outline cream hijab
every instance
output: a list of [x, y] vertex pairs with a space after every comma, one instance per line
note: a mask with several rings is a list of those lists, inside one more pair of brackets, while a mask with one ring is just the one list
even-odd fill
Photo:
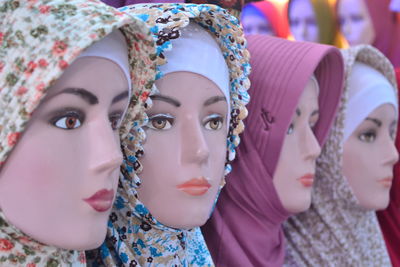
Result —
[[355, 62], [361, 62], [374, 68], [384, 75], [394, 88], [397, 88], [393, 67], [383, 54], [373, 47], [366, 45], [360, 45], [342, 51], [345, 63], [346, 74], [344, 91], [336, 120], [321, 155], [317, 161], [316, 178], [313, 195], [313, 201], [310, 210], [292, 217], [284, 225], [284, 229], [287, 240], [287, 253], [285, 261], [285, 266], [391, 266], [390, 261], [379, 225], [374, 211], [368, 211], [360, 207], [345, 178], [342, 173], [342, 167], [343, 141], [345, 129], [345, 124], [349, 94], [349, 77]]

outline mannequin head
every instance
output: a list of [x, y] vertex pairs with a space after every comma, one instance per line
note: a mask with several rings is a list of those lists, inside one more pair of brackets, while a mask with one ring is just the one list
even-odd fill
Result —
[[344, 132], [343, 153], [343, 173], [347, 180], [360, 206], [370, 210], [378, 210], [386, 208], [389, 202], [389, 193], [393, 177], [393, 166], [398, 160], [398, 153], [395, 146], [394, 141], [396, 134], [398, 107], [397, 98], [394, 87], [382, 73], [370, 66], [360, 62], [356, 62], [352, 68], [349, 79], [349, 98], [347, 106]]
[[290, 7], [288, 11], [289, 19], [290, 29], [296, 41], [319, 42], [319, 29], [316, 15], [312, 5], [311, 0], [292, 0], [290, 3]]
[[337, 2], [337, 9], [340, 27], [343, 34], [350, 45], [351, 46], [362, 44], [372, 44], [375, 39], [375, 32], [372, 20], [367, 7], [365, 0], [341, 0]]
[[400, 0], [391, 0], [390, 3], [390, 10], [394, 12], [400, 12]]
[[247, 35], [252, 34], [263, 34], [275, 36], [276, 34], [269, 20], [255, 5], [249, 4], [243, 8], [243, 10], [241, 16], [241, 22], [243, 26], [244, 33]]
[[309, 80], [304, 90], [301, 95], [299, 102], [288, 129], [283, 144], [273, 178], [273, 183], [283, 207], [290, 213], [296, 213], [304, 211], [309, 208], [311, 201], [311, 195], [312, 187], [315, 171], [315, 162], [321, 150], [318, 142], [314, 134], [313, 129], [317, 122], [319, 117], [318, 97], [319, 93], [318, 82], [314, 78]]
[[387, 103], [380, 106], [373, 111], [368, 116], [354, 131], [344, 144], [343, 159], [343, 172], [349, 183], [360, 205], [365, 208], [373, 210], [378, 210], [386, 208], [389, 202], [389, 194], [393, 178], [393, 166], [398, 160], [398, 153], [394, 144], [397, 122], [397, 113], [394, 107]]
[[182, 229], [187, 229], [204, 224], [209, 217], [224, 175], [226, 156], [228, 129], [230, 114], [229, 73], [227, 65], [217, 42], [208, 32], [196, 23], [191, 23], [182, 30], [182, 35], [172, 42], [172, 49], [165, 54], [168, 63], [159, 67], [165, 76], [155, 82], [159, 91], [152, 95], [153, 105], [147, 113], [149, 118], [145, 143], [143, 147], [144, 155], [141, 161], [144, 170], [140, 173], [141, 184], [138, 189], [139, 200], [148, 208], [150, 212], [158, 221], [167, 226]]
[[106, 225], [116, 191], [119, 169], [122, 159], [119, 143], [119, 124], [128, 103], [128, 82], [124, 73], [117, 64], [105, 58], [93, 57], [82, 57], [73, 62], [49, 90], [47, 95], [33, 114], [24, 133], [2, 168], [0, 174], [0, 207], [9, 222], [34, 239], [45, 244], [67, 249], [90, 249], [99, 246], [106, 236]]
[[151, 212], [161, 223], [176, 228], [191, 228], [204, 224], [209, 216], [223, 177], [226, 151], [227, 123], [228, 106], [226, 98], [219, 88], [213, 82], [201, 75], [190, 72], [173, 72], [155, 82], [160, 93], [152, 96], [153, 104], [152, 108], [148, 111], [149, 121], [146, 133], [145, 154], [142, 160], [143, 170], [140, 176], [142, 183], [138, 190], [139, 198]]

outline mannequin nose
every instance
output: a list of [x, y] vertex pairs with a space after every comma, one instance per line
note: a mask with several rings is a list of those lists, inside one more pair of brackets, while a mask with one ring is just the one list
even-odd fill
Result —
[[89, 126], [91, 134], [88, 142], [90, 142], [89, 147], [90, 151], [89, 155], [90, 157], [89, 162], [90, 162], [89, 166], [92, 171], [97, 172], [113, 171], [121, 165], [123, 160], [118, 134], [112, 130], [109, 120], [105, 120], [101, 122], [94, 122]]
[[395, 145], [393, 142], [388, 142], [388, 144], [383, 148], [385, 152], [386, 152], [383, 158], [384, 160], [384, 164], [386, 165], [393, 166], [398, 162], [399, 158], [399, 154]]
[[202, 164], [207, 162], [209, 158], [209, 149], [204, 135], [200, 125], [193, 121], [188, 121], [184, 126], [183, 124], [181, 129], [182, 133], [182, 151], [181, 155], [182, 157], [181, 161], [186, 162]]
[[308, 34], [308, 29], [305, 21], [302, 21], [300, 25], [301, 25], [301, 35], [303, 39], [302, 38], [303, 42], [305, 40], [307, 40]]
[[312, 160], [314, 161], [319, 156], [321, 152], [321, 148], [319, 143], [314, 133], [311, 128], [308, 127], [306, 131], [306, 132], [302, 148], [304, 152], [303, 154], [305, 159], [308, 160]]

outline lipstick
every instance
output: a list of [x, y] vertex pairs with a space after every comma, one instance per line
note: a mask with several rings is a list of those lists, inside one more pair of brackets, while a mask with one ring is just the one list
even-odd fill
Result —
[[89, 204], [92, 208], [98, 212], [104, 212], [108, 210], [112, 207], [114, 195], [114, 191], [113, 189], [109, 190], [105, 189], [101, 189], [94, 194], [90, 197], [83, 200]]
[[312, 187], [312, 186], [314, 182], [314, 174], [307, 174], [297, 179], [304, 187]]
[[208, 182], [206, 178], [202, 177], [200, 178], [193, 178], [190, 180], [186, 182], [176, 186], [178, 190], [180, 190], [192, 196], [199, 196], [203, 195], [208, 191], [211, 186]]
[[388, 177], [378, 180], [378, 184], [379, 182], [383, 187], [390, 188], [392, 185], [393, 177]]

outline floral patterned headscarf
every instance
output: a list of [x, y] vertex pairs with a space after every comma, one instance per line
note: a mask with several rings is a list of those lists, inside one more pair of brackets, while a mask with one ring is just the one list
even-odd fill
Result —
[[[126, 39], [129, 51], [129, 59], [133, 93], [129, 115], [133, 116], [144, 106], [141, 100], [146, 98], [150, 89], [155, 76], [155, 50], [154, 43], [147, 28], [144, 23], [98, 1], [72, 0], [67, 1], [57, 0], [3, 0], [0, 4], [0, 167], [4, 164], [25, 128], [32, 114], [46, 95], [47, 91], [84, 49], [108, 35], [115, 29], [120, 28]], [[0, 210], [0, 266], [73, 266], [85, 265], [85, 257], [83, 253], [56, 248], [37, 242], [6, 221], [4, 214]], [[127, 133], [128, 124], [120, 130], [123, 137]]]
[[[122, 141], [126, 147], [123, 174], [117, 194], [117, 199], [110, 219], [107, 239], [101, 248], [101, 261], [109, 266], [213, 266], [212, 260], [199, 228], [187, 230], [171, 228], [157, 221], [140, 201], [137, 194], [137, 188], [140, 184], [139, 174], [142, 167], [138, 159], [144, 153], [141, 145], [146, 133], [140, 128], [148, 122], [147, 115], [143, 113], [143, 117], [137, 118], [134, 131]], [[165, 64], [168, 59], [164, 57], [164, 52], [173, 48], [171, 39], [179, 38], [182, 28], [187, 26], [190, 21], [197, 23], [208, 31], [216, 40], [220, 47], [229, 69], [230, 77], [230, 97], [231, 117], [227, 142], [227, 155], [225, 173], [228, 173], [231, 169], [229, 162], [235, 158], [235, 149], [239, 143], [239, 134], [245, 129], [242, 120], [248, 115], [245, 106], [249, 100], [247, 92], [249, 85], [248, 77], [250, 69], [248, 52], [245, 48], [246, 44], [242, 30], [237, 19], [220, 7], [211, 5], [181, 4], [144, 4], [121, 8], [120, 10], [136, 16], [146, 22], [152, 32], [157, 45], [158, 65]], [[162, 77], [162, 73], [158, 72], [157, 78]]]
[[317, 160], [316, 177], [313, 194], [313, 201], [309, 210], [291, 217], [284, 225], [284, 229], [288, 246], [286, 258], [286, 266], [391, 266], [390, 261], [375, 212], [361, 207], [343, 174], [342, 168], [345, 122], [349, 96], [349, 86], [350, 74], [356, 61], [370, 66], [383, 74], [396, 90], [397, 96], [397, 86], [393, 67], [387, 58], [374, 47], [367, 45], [358, 45], [342, 51], [345, 64], [345, 85], [344, 90], [336, 119], [327, 141], [320, 156]]

